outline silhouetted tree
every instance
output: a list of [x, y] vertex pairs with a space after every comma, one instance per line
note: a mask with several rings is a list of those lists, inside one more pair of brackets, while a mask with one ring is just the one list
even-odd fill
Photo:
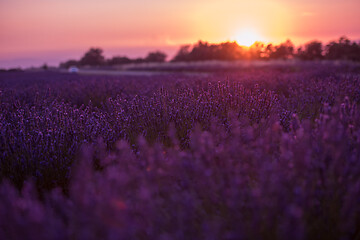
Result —
[[235, 60], [240, 59], [244, 57], [243, 49], [241, 46], [240, 47], [236, 41], [232, 42], [227, 42], [216, 45], [213, 45], [214, 51], [216, 53], [215, 55], [215, 59], [218, 60]]
[[270, 57], [273, 53], [275, 50], [274, 45], [270, 43], [270, 44], [267, 45], [264, 50], [263, 54], [263, 58], [266, 59], [270, 59]]
[[325, 56], [327, 59], [334, 60], [338, 59], [339, 60], [347, 60], [360, 61], [360, 45], [356, 44], [355, 42], [351, 43], [351, 41], [346, 37], [341, 37], [337, 42], [333, 41], [328, 44], [325, 49], [326, 53]]
[[107, 60], [107, 65], [112, 66], [119, 65], [128, 64], [132, 62], [132, 60], [125, 56], [116, 56], [112, 58]]
[[212, 46], [208, 44], [208, 42], [199, 41], [197, 44], [195, 44], [191, 52], [190, 53], [190, 59], [194, 61], [210, 60], [214, 59], [214, 52], [216, 51], [211, 51], [215, 49], [211, 47]]
[[360, 61], [360, 42], [359, 40], [358, 44], [355, 42], [352, 43], [351, 48], [351, 55], [349, 57], [350, 60], [356, 61]]
[[281, 45], [275, 46], [275, 50], [271, 52], [269, 57], [272, 59], [288, 59], [292, 57], [293, 55], [294, 47], [293, 43], [289, 40], [286, 41], [286, 42], [279, 44]]
[[235, 60], [239, 59], [244, 58], [244, 52], [242, 47], [238, 45], [235, 41], [233, 42], [226, 42], [218, 44], [210, 44], [207, 42], [200, 41], [194, 45], [191, 50], [189, 45], [183, 46], [180, 49], [177, 54], [172, 61], [192, 61], [215, 60]]
[[249, 47], [248, 52], [248, 59], [260, 59], [264, 57], [264, 51], [265, 53], [264, 44], [262, 42], [258, 42], [258, 41]]
[[61, 63], [60, 64], [60, 68], [68, 68], [72, 66], [76, 66], [76, 67], [80, 66], [80, 65], [79, 61], [75, 60], [68, 60], [68, 61]]
[[47, 64], [45, 63], [40, 67], [44, 70], [48, 70], [49, 68]]
[[81, 59], [80, 62], [81, 65], [98, 66], [102, 65], [105, 63], [105, 59], [103, 55], [103, 50], [99, 48], [90, 48]]
[[160, 51], [156, 51], [154, 52], [150, 52], [145, 59], [146, 62], [165, 62], [167, 55], [164, 53]]
[[145, 61], [145, 59], [143, 58], [135, 58], [137, 59], [133, 59], [132, 62], [135, 63], [144, 63]]
[[305, 49], [304, 51], [302, 47], [299, 47], [297, 53], [297, 57], [302, 60], [311, 60], [322, 59], [323, 57], [322, 51], [323, 53], [322, 43], [318, 41], [311, 41], [305, 45]]
[[182, 61], [188, 61], [189, 59], [190, 49], [190, 45], [184, 45], [182, 46], [181, 46], [179, 50], [175, 56], [172, 60], [173, 62]]

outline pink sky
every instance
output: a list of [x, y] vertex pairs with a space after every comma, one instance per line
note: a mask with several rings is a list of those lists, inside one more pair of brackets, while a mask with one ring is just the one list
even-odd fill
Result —
[[103, 48], [107, 57], [115, 55], [126, 55], [130, 57], [138, 57], [145, 56], [149, 50], [164, 50], [171, 58], [181, 44], [194, 43], [201, 39], [206, 41], [217, 42], [231, 40], [244, 41], [249, 32], [254, 32], [259, 41], [279, 43], [289, 38], [295, 43], [299, 44], [315, 39], [325, 41], [334, 40], [343, 35], [353, 40], [360, 40], [360, 18], [359, 14], [360, 0], [266, 0], [249, 1], [229, 0], [184, 0], [180, 1], [170, 0], [134, 0], [130, 1], [100, 0], [0, 0], [0, 67], [31, 66], [37, 66], [46, 62], [53, 65], [70, 58], [79, 58], [90, 47], [95, 46]]

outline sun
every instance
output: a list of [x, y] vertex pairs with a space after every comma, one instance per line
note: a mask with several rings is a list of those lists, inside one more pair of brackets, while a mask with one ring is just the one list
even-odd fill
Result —
[[235, 34], [235, 40], [239, 45], [248, 47], [255, 43], [256, 41], [260, 41], [262, 40], [262, 36], [254, 29], [248, 28], [249, 29], [244, 29], [240, 31], [236, 36]]

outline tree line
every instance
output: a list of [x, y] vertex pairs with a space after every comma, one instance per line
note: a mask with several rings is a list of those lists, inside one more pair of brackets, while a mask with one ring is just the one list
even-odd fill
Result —
[[[200, 41], [193, 45], [187, 45], [181, 46], [174, 58], [170, 60], [171, 62], [190, 61], [219, 60], [231, 61], [234, 60], [270, 60], [289, 59], [312, 60], [341, 60], [360, 61], [360, 42], [351, 41], [346, 37], [340, 37], [337, 41], [332, 41], [325, 45], [322, 42], [314, 40], [296, 48], [290, 39], [277, 45], [271, 44], [265, 44], [261, 42], [256, 42], [249, 47], [241, 46], [235, 41], [231, 42], [230, 41], [215, 44], [211, 44], [207, 42]], [[103, 50], [99, 48], [90, 48], [80, 60], [69, 60], [60, 64], [60, 67], [67, 68], [71, 66], [113, 66], [133, 63], [156, 62], [165, 62], [167, 57], [165, 53], [158, 51], [151, 52], [144, 58], [131, 59], [125, 56], [115, 56], [109, 59], [105, 59], [103, 55]]]
[[115, 56], [109, 59], [106, 59], [103, 54], [103, 50], [100, 48], [90, 48], [81, 58], [80, 60], [76, 60], [72, 59], [65, 62], [60, 63], [60, 68], [68, 68], [72, 66], [78, 66], [76, 67], [85, 66], [113, 66], [126, 64], [133, 63], [156, 62], [165, 62], [167, 55], [161, 51], [157, 51], [151, 52], [144, 58], [138, 58], [132, 59], [125, 56]]
[[277, 59], [294, 59], [307, 60], [321, 60], [325, 59], [332, 60], [343, 60], [360, 61], [360, 42], [351, 41], [345, 37], [341, 37], [336, 41], [332, 41], [325, 45], [319, 41], [311, 41], [302, 46], [295, 48], [295, 45], [289, 40], [286, 41], [277, 45], [271, 44], [266, 45], [261, 42], [256, 42], [249, 47], [240, 46], [236, 41], [232, 42], [225, 42], [218, 44], [210, 44], [207, 42], [200, 41], [193, 46], [189, 45], [182, 46], [175, 56], [171, 61], [191, 61], [214, 60], [257, 60], [262, 59], [266, 60]]

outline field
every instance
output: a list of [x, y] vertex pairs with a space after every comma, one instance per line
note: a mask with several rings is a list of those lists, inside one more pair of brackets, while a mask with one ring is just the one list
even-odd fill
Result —
[[[7, 239], [272, 239], [360, 239], [360, 75], [360, 65], [348, 63], [297, 63], [290, 64], [270, 64], [211, 69], [205, 73], [203, 66], [189, 69], [181, 65], [175, 70], [166, 65], [166, 73], [111, 75], [62, 73], [49, 71], [37, 72], [0, 72], [0, 235]], [[165, 70], [152, 65], [144, 70]]]

